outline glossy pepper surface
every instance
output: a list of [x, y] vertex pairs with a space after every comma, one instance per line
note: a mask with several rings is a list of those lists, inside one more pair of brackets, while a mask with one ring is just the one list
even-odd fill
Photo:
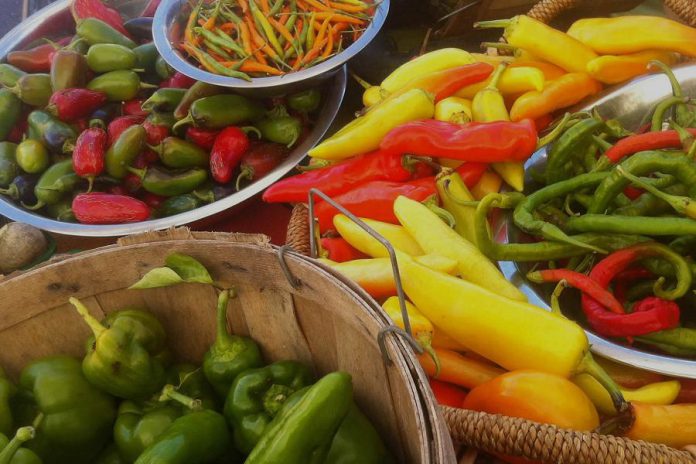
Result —
[[83, 375], [80, 362], [73, 358], [61, 356], [40, 359], [29, 364], [22, 371], [19, 382], [20, 390], [17, 400], [22, 411], [17, 418], [18, 425], [31, 424], [39, 413], [43, 413], [43, 417], [36, 429], [36, 437], [26, 445], [38, 454], [45, 464], [80, 463], [90, 463], [110, 438], [112, 425], [115, 418], [116, 410], [113, 398], [90, 384]]
[[469, 389], [474, 388], [491, 380], [503, 374], [503, 370], [489, 362], [478, 359], [447, 349], [437, 348], [435, 351], [436, 355], [440, 362], [440, 368], [438, 373], [438, 367], [434, 362], [432, 356], [426, 355], [420, 355], [419, 360], [420, 364], [428, 375], [443, 381]]
[[15, 95], [8, 89], [0, 89], [0, 111], [3, 115], [3, 117], [0, 121], [0, 141], [6, 141], [16, 123], [19, 119], [21, 111], [21, 102], [17, 96]]
[[50, 157], [46, 148], [37, 140], [28, 139], [23, 141], [17, 146], [16, 153], [16, 161], [20, 168], [25, 172], [31, 174], [38, 174], [46, 170], [50, 163]]
[[106, 171], [111, 176], [118, 179], [124, 178], [128, 172], [128, 169], [145, 147], [146, 135], [145, 129], [140, 125], [132, 125], [125, 129], [112, 144], [106, 153], [105, 158]]
[[219, 409], [220, 401], [212, 386], [205, 377], [202, 367], [187, 363], [181, 363], [170, 367], [167, 372], [167, 383], [173, 385], [177, 386], [176, 391], [199, 402], [204, 409]]
[[97, 18], [86, 18], [77, 21], [76, 31], [78, 35], [87, 41], [90, 45], [101, 44], [116, 44], [124, 46], [130, 49], [135, 48], [136, 44], [129, 38], [124, 35], [109, 24]]
[[133, 463], [144, 450], [155, 442], [162, 434], [166, 432], [176, 419], [182, 415], [180, 408], [174, 405], [162, 404], [141, 405], [130, 401], [125, 401], [119, 407], [118, 416], [114, 425], [114, 440], [117, 446], [119, 454], [126, 463]]
[[141, 83], [140, 78], [137, 73], [131, 70], [118, 70], [102, 74], [91, 80], [87, 85], [87, 89], [103, 92], [107, 95], [108, 100], [114, 102], [131, 100], [136, 97], [140, 89], [149, 87], [150, 84]]
[[89, 116], [94, 112], [105, 104], [107, 100], [106, 94], [102, 92], [79, 88], [67, 88], [54, 92], [48, 102], [47, 111], [66, 122], [74, 122]]
[[27, 74], [27, 73], [18, 68], [7, 63], [2, 63], [0, 66], [0, 82], [3, 86], [10, 87], [14, 86], [19, 78]]
[[[501, 63], [507, 65], [498, 82], [497, 87], [502, 95], [506, 97], [510, 97], [534, 90], [542, 90], [546, 82], [546, 78], [544, 72], [535, 66], [511, 66], [513, 64]], [[460, 98], [471, 99], [480, 91], [491, 83], [493, 77], [489, 77], [485, 81], [465, 87], [457, 91], [455, 95]], [[564, 71], [559, 69], [561, 75], [565, 73]], [[547, 64], [549, 67], [554, 65]]]
[[154, 194], [167, 197], [171, 197], [186, 194], [191, 192], [206, 182], [208, 178], [207, 170], [200, 168], [195, 168], [180, 170], [168, 170], [155, 166], [144, 169], [138, 169], [130, 168], [128, 169], [142, 179], [142, 187], [147, 191]]
[[587, 67], [587, 71], [590, 76], [599, 81], [608, 84], [613, 84], [620, 83], [635, 77], [645, 74], [647, 68], [649, 63], [654, 60], [660, 61], [668, 65], [672, 65], [678, 62], [679, 55], [670, 51], [649, 50], [623, 55], [607, 55], [601, 56], [590, 61]]
[[379, 434], [367, 417], [353, 404], [342, 422], [331, 443], [325, 463], [338, 464], [360, 463], [365, 464], [388, 464], [394, 462], [394, 458], [386, 447]]
[[89, 342], [87, 353], [83, 361], [83, 369], [85, 376], [89, 381], [103, 390], [117, 397], [131, 399], [145, 398], [155, 393], [165, 384], [165, 369], [163, 360], [167, 355], [164, 328], [152, 314], [146, 311], [130, 309], [111, 312], [102, 323], [90, 314], [88, 308], [75, 298], [70, 298], [70, 302], [93, 332], [94, 340]]
[[136, 68], [138, 60], [137, 56], [133, 50], [122, 45], [112, 43], [108, 44], [103, 44], [96, 44], [91, 46], [86, 56], [86, 60], [87, 64], [91, 70], [98, 73], [102, 73], [119, 70], [126, 70]]
[[8, 53], [7, 62], [25, 72], [30, 73], [34, 73], [49, 72], [51, 63], [51, 57], [56, 51], [56, 46], [50, 43], [45, 43], [28, 50], [19, 50]]
[[349, 244], [346, 240], [341, 237], [322, 237], [319, 242], [320, 248], [319, 253], [321, 257], [330, 261], [329, 266], [334, 263], [338, 263], [367, 258], [367, 256]]
[[159, 155], [160, 159], [165, 166], [172, 168], [207, 167], [210, 162], [210, 156], [205, 150], [190, 142], [174, 137], [167, 137], [157, 146], [151, 148]]
[[101, 192], [93, 192], [89, 193], [80, 193], [73, 198], [71, 205], [72, 212], [77, 221], [84, 224], [120, 224], [144, 221], [150, 218], [151, 214], [150, 208], [146, 204], [140, 200], [130, 196]]
[[232, 178], [232, 174], [239, 164], [244, 153], [249, 149], [250, 143], [248, 138], [245, 132], [239, 128], [234, 126], [229, 126], [222, 130], [217, 136], [210, 155], [210, 169], [214, 180], [220, 183], [228, 183]]
[[656, 443], [661, 443], [676, 448], [680, 448], [693, 444], [696, 437], [696, 404], [655, 405], [643, 404], [637, 402], [631, 404], [632, 423], [624, 435], [635, 440], [643, 440]]
[[38, 204], [31, 207], [38, 208], [45, 205], [49, 205], [57, 203], [73, 190], [79, 181], [79, 177], [73, 171], [71, 159], [66, 159], [50, 166], [41, 176], [36, 184], [34, 191]]
[[[334, 217], [333, 222], [335, 228], [344, 239], [358, 250], [374, 258], [383, 257], [389, 257], [389, 253], [383, 245], [358, 225], [343, 214], [339, 214]], [[373, 220], [365, 218], [360, 218], [363, 222], [387, 240], [394, 248], [399, 250], [412, 256], [419, 256], [425, 253], [416, 240], [410, 235], [406, 229], [401, 226]]]
[[78, 136], [72, 156], [74, 172], [79, 176], [88, 179], [92, 183], [95, 177], [99, 175], [104, 171], [105, 161], [105, 156], [107, 149], [108, 139], [108, 135], [104, 129], [100, 127], [93, 127], [84, 131]]
[[240, 162], [240, 173], [237, 177], [235, 184], [237, 190], [241, 190], [242, 181], [253, 182], [265, 176], [271, 172], [287, 158], [289, 151], [287, 147], [276, 143], [268, 143], [262, 142], [251, 144], [249, 149], [244, 154]]
[[52, 93], [51, 80], [50, 75], [41, 73], [39, 74], [28, 74], [19, 78], [16, 83], [10, 90], [18, 96], [20, 100], [28, 105], [38, 107], [44, 107], [48, 102]]
[[303, 129], [301, 121], [296, 117], [289, 115], [283, 106], [277, 106], [266, 115], [268, 116], [256, 122], [254, 126], [260, 130], [263, 139], [284, 145], [289, 148], [296, 144], [302, 134]]
[[[174, 130], [178, 130], [180, 126], [191, 124], [197, 127], [202, 127], [212, 129], [219, 129], [249, 121], [257, 120], [264, 116], [265, 111], [263, 107], [260, 103], [239, 95], [217, 95], [206, 96], [197, 100], [190, 104], [188, 114], [175, 125]], [[181, 100], [180, 105], [187, 101], [186, 95]]]
[[263, 364], [259, 346], [250, 338], [230, 334], [227, 329], [227, 308], [230, 296], [229, 291], [222, 291], [219, 296], [217, 306], [217, 329], [216, 340], [204, 357], [203, 368], [206, 377], [220, 396], [225, 397], [238, 374], [247, 369], [259, 367]]
[[34, 438], [35, 432], [34, 428], [30, 426], [20, 427], [10, 441], [5, 434], [0, 433], [0, 464], [42, 464], [42, 460], [32, 451], [23, 447], [24, 444]]
[[202, 98], [217, 95], [223, 94], [227, 91], [223, 88], [200, 81], [193, 84], [186, 92], [180, 103], [174, 111], [175, 118], [179, 119], [186, 118], [193, 103]]
[[190, 211], [200, 206], [202, 202], [199, 198], [192, 194], [185, 194], [181, 195], [170, 197], [159, 204], [155, 212], [157, 217], [166, 217]]
[[147, 112], [158, 111], [163, 112], [175, 110], [183, 98], [186, 93], [186, 89], [174, 88], [161, 88], [156, 91], [146, 100], [142, 104], [142, 109]]
[[245, 454], [250, 453], [266, 431], [268, 426], [290, 396], [299, 390], [311, 384], [313, 380], [310, 370], [303, 364], [293, 361], [280, 361], [261, 368], [247, 370], [239, 374], [235, 379], [229, 391], [225, 404], [225, 415], [234, 433], [235, 446]]

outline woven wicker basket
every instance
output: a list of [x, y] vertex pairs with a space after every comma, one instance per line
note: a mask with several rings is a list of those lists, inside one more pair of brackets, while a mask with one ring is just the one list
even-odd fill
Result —
[[118, 244], [70, 256], [23, 273], [9, 276], [0, 282], [0, 363], [14, 379], [23, 365], [38, 357], [53, 354], [84, 355], [84, 346], [89, 330], [67, 302], [71, 295], [82, 298], [96, 317], [123, 307], [148, 307], [164, 324], [175, 359], [198, 363], [214, 339], [216, 294], [210, 286], [187, 284], [152, 290], [126, 290], [150, 268], [162, 265], [169, 254], [176, 251], [194, 256], [206, 265], [218, 281], [233, 283], [238, 295], [231, 303], [228, 318], [234, 332], [251, 335], [258, 341], [267, 360], [296, 359], [313, 366], [318, 374], [341, 369], [352, 374], [356, 401], [373, 421], [401, 462], [428, 464], [451, 464], [455, 462], [454, 450], [442, 417], [414, 354], [402, 339], [386, 338], [385, 351], [391, 362], [384, 362], [377, 336], [390, 323], [376, 303], [352, 282], [328, 272], [303, 256], [271, 246], [265, 236], [215, 233], [191, 233], [186, 228], [124, 238]]

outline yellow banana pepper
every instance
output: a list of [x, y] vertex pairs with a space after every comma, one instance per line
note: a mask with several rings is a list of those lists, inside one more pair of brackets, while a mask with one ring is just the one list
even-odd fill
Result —
[[462, 201], [469, 202], [476, 201], [458, 173], [443, 172], [436, 179], [436, 185], [440, 199], [445, 209], [452, 214], [455, 219], [455, 228], [456, 232], [472, 244], [477, 245], [474, 225], [475, 219], [476, 205], [468, 206], [460, 204]]
[[[624, 398], [628, 401], [656, 405], [667, 405], [671, 404], [676, 400], [681, 388], [679, 381], [675, 380], [653, 383], [634, 390], [621, 388]], [[609, 394], [603, 386], [596, 380], [588, 374], [582, 374], [574, 377], [573, 382], [581, 388], [592, 401], [600, 412], [609, 415], [616, 415], [617, 413]]]
[[457, 124], [463, 124], [472, 121], [472, 104], [471, 100], [466, 99], [454, 96], [439, 101], [435, 106], [435, 110], [434, 119], [441, 121], [449, 122]]
[[[376, 258], [389, 257], [387, 250], [381, 243], [343, 214], [334, 215], [333, 223], [336, 229], [339, 233], [350, 245], [371, 257]], [[412, 256], [419, 256], [424, 254], [423, 250], [405, 229], [401, 226], [364, 218], [360, 219], [387, 240], [394, 248]]]
[[433, 97], [420, 89], [413, 89], [405, 93], [382, 103], [367, 113], [348, 124], [332, 136], [309, 151], [308, 156], [331, 160], [348, 158], [372, 151], [378, 148], [381, 141], [390, 130], [407, 122], [422, 119], [430, 119], [434, 114], [434, 104]]
[[378, 86], [372, 86], [364, 90], [362, 98], [363, 105], [368, 108], [380, 102], [385, 98], [385, 94], [383, 90]]
[[655, 60], [660, 61], [668, 65], [674, 65], [679, 59], [679, 55], [673, 52], [654, 50], [622, 55], [609, 55], [601, 56], [589, 62], [587, 69], [588, 74], [601, 82], [608, 84], [614, 84], [623, 82], [635, 77], [646, 74], [648, 65], [651, 61]]
[[394, 203], [394, 212], [401, 223], [426, 253], [432, 253], [441, 255], [457, 261], [459, 273], [462, 278], [498, 294], [503, 297], [526, 302], [526, 296], [504, 277], [496, 266], [472, 244], [458, 234], [447, 225], [434, 213], [423, 204], [400, 195]]
[[[517, 66], [507, 68], [501, 75], [497, 86], [500, 92], [505, 96], [514, 95], [534, 90], [542, 90], [546, 81], [543, 70], [530, 66]], [[482, 82], [467, 86], [456, 92], [455, 96], [463, 98], [474, 98], [475, 95], [490, 84], [492, 77]]]
[[392, 72], [389, 76], [384, 79], [380, 85], [381, 89], [391, 94], [399, 90], [415, 77], [426, 74], [462, 66], [473, 63], [476, 61], [469, 52], [456, 48], [444, 48], [420, 55], [420, 56], [405, 63]]
[[490, 193], [498, 193], [502, 186], [502, 178], [494, 172], [486, 171], [477, 184], [472, 187], [471, 192], [476, 200], [480, 200]]
[[696, 29], [672, 20], [663, 17], [651, 16], [622, 16], [620, 17], [584, 19], [576, 21], [568, 30], [568, 34], [600, 54], [613, 54], [620, 55], [649, 50], [662, 50], [678, 52], [687, 56], [696, 57]]
[[[508, 20], [485, 21], [474, 24], [475, 28], [505, 28], [504, 37], [510, 45], [527, 51], [542, 60], [557, 65], [569, 72], [585, 72], [588, 62], [598, 56], [591, 48], [567, 34], [551, 27], [542, 22], [527, 16], [520, 15]], [[631, 41], [635, 37], [626, 37]]]

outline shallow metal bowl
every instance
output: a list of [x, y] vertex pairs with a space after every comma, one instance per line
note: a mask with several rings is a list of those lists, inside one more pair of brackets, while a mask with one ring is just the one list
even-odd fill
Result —
[[212, 84], [234, 88], [242, 91], [248, 89], [264, 89], [268, 92], [289, 92], [316, 85], [324, 80], [369, 44], [375, 37], [385, 22], [389, 8], [389, 0], [382, 0], [376, 8], [375, 14], [370, 23], [357, 41], [338, 54], [323, 62], [307, 69], [278, 76], [258, 78], [253, 78], [249, 81], [231, 77], [214, 74], [198, 68], [184, 57], [173, 46], [171, 37], [173, 26], [182, 22], [191, 10], [191, 6], [189, 0], [163, 0], [155, 15], [153, 26], [153, 33], [155, 44], [161, 56], [176, 70], [192, 78]]
[[[322, 106], [316, 117], [316, 123], [311, 132], [302, 143], [292, 150], [285, 161], [266, 176], [247, 186], [238, 192], [220, 200], [188, 212], [164, 218], [129, 224], [113, 225], [86, 225], [57, 221], [26, 210], [8, 199], [0, 195], [0, 214], [13, 220], [27, 223], [44, 230], [66, 235], [100, 237], [115, 237], [152, 230], [159, 230], [192, 223], [202, 224], [212, 222], [227, 215], [280, 179], [294, 168], [305, 156], [308, 150], [314, 146], [324, 135], [337, 114], [343, 98], [347, 81], [347, 71], [344, 65], [334, 75], [331, 80], [324, 83], [323, 101]], [[69, 8], [70, 0], [60, 0], [36, 13], [16, 27], [0, 40], [0, 58], [4, 58], [10, 51], [23, 47], [38, 39], [45, 37], [54, 38], [74, 32], [74, 23]], [[126, 14], [139, 14], [147, 0], [134, 0], [129, 2], [111, 2]]]
[[[645, 115], [650, 114], [656, 103], [671, 94], [671, 88], [665, 75], [659, 74], [639, 78], [621, 87], [610, 89], [579, 110], [588, 110], [596, 107], [603, 117], [619, 119], [628, 129], [635, 130], [645, 122]], [[595, 353], [622, 363], [668, 375], [690, 378], [696, 378], [696, 361], [661, 355], [624, 346], [602, 337], [586, 328], [586, 332]], [[547, 299], [548, 289], [527, 281], [524, 276], [530, 269], [523, 263], [501, 262], [500, 265], [504, 275], [513, 282], [528, 296], [530, 303], [551, 310]], [[514, 224], [509, 214], [498, 215], [492, 226], [494, 236], [504, 243], [519, 243], [523, 234]], [[682, 84], [687, 95], [696, 95], [696, 64], [675, 69], [675, 74]], [[546, 161], [546, 149], [542, 148], [530, 158], [525, 167], [528, 173], [530, 168], [540, 168]], [[569, 305], [563, 305], [564, 311], [571, 315], [580, 310], [572, 305], [573, 301], [568, 301]], [[579, 306], [575, 297], [574, 302]]]

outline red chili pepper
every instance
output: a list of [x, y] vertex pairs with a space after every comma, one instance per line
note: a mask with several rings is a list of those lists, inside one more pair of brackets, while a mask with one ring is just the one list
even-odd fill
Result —
[[452, 95], [462, 88], [482, 81], [489, 77], [495, 68], [489, 64], [480, 62], [443, 70], [418, 76], [414, 76], [413, 80], [408, 83], [405, 88], [397, 92], [392, 98], [414, 88], [421, 89], [429, 93], [434, 95], [435, 103]]
[[644, 193], [646, 193], [642, 189], [632, 186], [628, 186], [624, 189], [623, 193], [631, 200], [635, 200], [639, 197]]
[[131, 126], [143, 123], [144, 118], [139, 116], [121, 116], [114, 119], [109, 123], [107, 131], [109, 136], [109, 144], [113, 144], [124, 131]]
[[102, 92], [79, 88], [72, 88], [56, 91], [50, 98], [47, 110], [63, 121], [70, 122], [89, 117], [94, 111], [106, 103], [107, 99], [107, 95]]
[[332, 197], [346, 192], [357, 186], [367, 182], [379, 180], [397, 182], [402, 182], [410, 179], [413, 173], [409, 159], [400, 153], [387, 153], [380, 150], [364, 154], [349, 160], [320, 169], [310, 171], [279, 181], [264, 192], [263, 201], [274, 203], [281, 202], [306, 202], [309, 190], [315, 188]]
[[185, 75], [179, 72], [175, 72], [172, 76], [165, 80], [160, 83], [159, 88], [178, 88], [187, 89], [191, 87], [196, 81], [188, 76]]
[[105, 130], [99, 127], [92, 127], [82, 132], [76, 140], [72, 156], [73, 168], [75, 173], [79, 176], [88, 179], [90, 185], [88, 190], [91, 191], [94, 178], [102, 173], [104, 169], [105, 155], [108, 145], [108, 136]]
[[623, 307], [611, 293], [594, 280], [586, 275], [567, 269], [548, 269], [546, 270], [534, 271], [527, 274], [527, 278], [532, 281], [538, 283], [558, 282], [562, 280], [566, 281], [569, 285], [581, 291], [582, 293], [590, 296], [614, 313], [623, 315], [625, 311]]
[[202, 128], [197, 128], [193, 126], [189, 126], [186, 131], [186, 139], [199, 146], [204, 149], [211, 150], [220, 131], [218, 130]]
[[[405, 183], [386, 181], [373, 181], [362, 184], [347, 192], [337, 195], [333, 199], [358, 217], [373, 219], [394, 224], [399, 224], [393, 210], [393, 205], [396, 198], [402, 195], [417, 201], [423, 201], [434, 195], [436, 191], [434, 178], [431, 177]], [[326, 202], [322, 201], [316, 204], [315, 214], [319, 221], [320, 231], [326, 231], [333, 229], [333, 217], [340, 212]]]
[[129, 173], [123, 178], [122, 184], [126, 191], [127, 192], [132, 194], [137, 192], [141, 189], [142, 185], [142, 181], [141, 177], [133, 173]]
[[55, 45], [50, 43], [46, 43], [28, 50], [12, 51], [7, 56], [7, 62], [12, 65], [28, 73], [46, 73], [50, 71], [52, 54], [56, 51]]
[[142, 109], [142, 105], [145, 99], [134, 99], [122, 103], [122, 113], [125, 115], [130, 115], [137, 116], [146, 117], [150, 114]]
[[253, 182], [265, 176], [283, 161], [287, 157], [289, 150], [283, 145], [275, 143], [263, 143], [252, 144], [248, 151], [242, 157], [240, 164], [240, 173], [236, 181], [236, 187], [239, 191], [241, 182], [245, 180]]
[[73, 213], [78, 221], [85, 224], [118, 224], [144, 221], [150, 218], [150, 208], [143, 202], [132, 197], [121, 195], [108, 194], [99, 192], [79, 194], [73, 199], [72, 206]]
[[526, 160], [536, 149], [537, 141], [537, 132], [533, 120], [523, 120], [519, 122], [498, 121], [500, 122], [456, 124], [434, 120], [422, 120], [404, 124], [390, 131], [381, 142], [380, 149], [390, 153], [410, 153], [435, 157], [488, 163], [495, 162], [518, 162]]
[[155, 209], [159, 208], [163, 202], [168, 198], [148, 192], [146, 192], [142, 195], [142, 199], [150, 208]]
[[472, 162], [468, 162], [463, 164], [454, 170], [460, 175], [460, 176], [467, 187], [471, 188], [477, 184], [480, 180], [488, 168], [488, 164]]
[[222, 130], [216, 138], [211, 152], [210, 161], [210, 165], [211, 173], [215, 181], [222, 183], [226, 183], [231, 180], [233, 172], [239, 164], [244, 153], [249, 149], [250, 143], [246, 133], [239, 128], [234, 126], [229, 126]]
[[637, 280], [641, 280], [653, 278], [654, 274], [647, 269], [642, 267], [635, 267], [617, 273], [613, 280], [615, 280], [619, 282], [624, 281], [631, 283]]
[[438, 403], [438, 404], [457, 408], [462, 408], [462, 405], [467, 395], [467, 392], [453, 384], [429, 378], [429, 383], [431, 388]]
[[148, 117], [142, 124], [146, 132], [147, 144], [154, 146], [159, 145], [166, 138], [170, 135], [171, 131], [169, 125], [159, 124], [154, 124]]
[[[612, 163], [617, 163], [625, 157], [636, 153], [642, 151], [675, 148], [682, 148], [683, 145], [677, 130], [667, 130], [658, 132], [650, 132], [634, 135], [621, 139], [604, 153], [604, 156], [609, 159]], [[695, 136], [696, 134], [696, 129], [685, 129]]]
[[369, 257], [353, 247], [344, 239], [340, 237], [336, 237], [334, 238], [321, 238], [320, 242], [322, 251], [321, 256], [336, 262], [345, 262], [358, 259], [363, 259]]

